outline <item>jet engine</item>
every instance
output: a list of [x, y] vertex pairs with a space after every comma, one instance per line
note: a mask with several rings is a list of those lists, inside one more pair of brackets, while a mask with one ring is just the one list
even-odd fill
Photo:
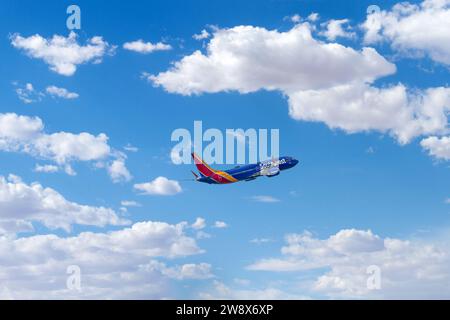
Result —
[[280, 170], [278, 166], [274, 166], [274, 167], [263, 168], [260, 173], [263, 176], [272, 177], [277, 176], [280, 172]]

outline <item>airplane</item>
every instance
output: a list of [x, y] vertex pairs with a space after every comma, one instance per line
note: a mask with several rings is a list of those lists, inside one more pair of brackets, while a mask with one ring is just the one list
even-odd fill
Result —
[[242, 166], [239, 166], [229, 170], [222, 171], [213, 169], [194, 152], [191, 155], [200, 174], [200, 176], [192, 171], [196, 181], [211, 184], [226, 184], [244, 181], [250, 181], [262, 176], [273, 177], [279, 175], [281, 171], [292, 168], [300, 162], [292, 157], [283, 156], [279, 158]]

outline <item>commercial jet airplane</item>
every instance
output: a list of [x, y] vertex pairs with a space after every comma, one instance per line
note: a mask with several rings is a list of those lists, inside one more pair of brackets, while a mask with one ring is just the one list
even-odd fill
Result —
[[196, 153], [192, 153], [195, 164], [200, 174], [200, 176], [193, 172], [196, 179], [196, 181], [211, 184], [225, 184], [243, 181], [250, 181], [262, 176], [273, 177], [279, 175], [282, 170], [289, 169], [297, 165], [299, 161], [291, 157], [282, 157], [275, 159], [259, 162], [258, 163], [241, 166], [236, 167], [232, 169], [224, 171], [214, 170], [199, 157]]

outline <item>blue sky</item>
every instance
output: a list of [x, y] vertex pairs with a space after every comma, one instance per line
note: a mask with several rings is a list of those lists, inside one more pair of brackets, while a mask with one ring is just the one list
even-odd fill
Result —
[[[1, 3], [0, 19], [2, 63], [0, 67], [0, 113], [22, 115], [27, 123], [38, 117], [45, 126], [23, 140], [12, 137], [16, 125], [6, 116], [0, 133], [0, 176], [4, 177], [0, 199], [0, 250], [9, 252], [0, 265], [4, 275], [0, 283], [2, 297], [99, 298], [335, 298], [358, 298], [449, 297], [450, 292], [437, 285], [449, 277], [450, 252], [440, 246], [448, 241], [450, 157], [445, 140], [448, 133], [450, 48], [444, 44], [449, 32], [440, 36], [438, 26], [445, 30], [450, 9], [449, 1], [412, 1], [405, 18], [392, 8], [392, 1], [378, 1], [381, 40], [371, 42], [363, 26], [371, 1], [315, 1], [166, 1], [162, 2], [78, 1], [82, 25], [74, 42], [83, 47], [95, 36], [101, 36], [102, 53], [73, 64], [77, 68], [71, 75], [54, 69], [43, 54], [60, 63], [68, 56], [34, 47], [27, 39], [34, 35], [49, 41], [55, 35], [68, 38], [66, 7], [72, 3], [64, 1], [5, 1]], [[194, 165], [173, 165], [170, 158], [172, 131], [180, 127], [192, 130], [194, 120], [202, 120], [204, 128], [279, 128], [281, 153], [300, 159], [300, 165], [270, 180], [263, 177], [252, 182], [221, 186], [199, 184], [189, 181]], [[376, 49], [375, 68], [365, 74], [366, 61], [345, 82], [332, 65], [314, 65], [304, 74], [300, 62], [311, 49], [304, 44], [298, 53], [294, 47], [269, 52], [288, 65], [282, 71], [276, 61], [268, 79], [248, 79], [245, 71], [227, 74], [226, 62], [209, 61], [211, 50], [226, 54], [231, 45], [224, 36], [228, 30], [236, 31], [235, 36], [257, 45], [272, 33], [275, 41], [282, 33], [294, 33], [298, 26], [321, 45], [337, 43], [356, 54], [342, 62], [356, 65], [364, 47]], [[326, 81], [335, 81], [334, 85], [349, 85], [351, 90], [380, 91], [377, 99], [363, 101], [359, 115], [337, 115], [333, 110], [341, 104], [358, 107], [358, 102], [338, 96], [333, 104], [309, 97], [310, 90], [316, 90], [321, 97], [335, 97]], [[402, 120], [389, 122], [399, 114], [415, 109], [412, 121], [431, 121], [402, 142], [399, 136], [404, 130]], [[403, 37], [408, 23], [429, 14], [437, 18], [422, 28], [430, 34], [430, 40]], [[386, 285], [379, 290], [366, 290], [366, 260], [380, 266]], [[208, 70], [191, 64], [192, 75], [174, 64], [198, 50], [208, 63]], [[405, 88], [406, 104], [393, 102], [391, 110], [381, 108], [389, 97], [380, 93], [400, 84]], [[124, 49], [123, 44], [140, 39], [153, 44], [162, 42], [171, 49], [146, 52]], [[268, 65], [256, 65], [270, 45], [260, 50], [239, 51], [250, 73]], [[74, 264], [81, 266], [81, 291], [66, 289], [66, 266]], [[155, 181], [158, 176], [168, 178], [159, 190], [141, 194], [133, 185]], [[78, 135], [85, 131], [90, 137], [69, 144], [63, 133], [53, 140], [47, 136], [63, 132]], [[147, 225], [128, 236], [123, 233], [134, 224], [159, 221], [163, 225]], [[76, 99], [48, 92], [49, 85], [77, 94]], [[71, 203], [90, 207], [80, 208], [48, 196], [48, 187]], [[34, 227], [19, 231], [6, 227], [19, 220]], [[158, 84], [142, 75], [151, 74], [159, 78], [166, 71], [169, 77]], [[114, 180], [111, 167], [114, 161], [125, 167]], [[342, 33], [332, 35], [329, 22], [349, 19], [336, 26]], [[52, 166], [57, 172], [37, 172], [35, 164]], [[432, 100], [427, 88], [441, 88], [442, 95]], [[13, 277], [12, 270], [21, 270], [29, 285]], [[44, 249], [42, 260], [21, 257], [25, 251], [32, 256]], [[36, 236], [56, 234], [57, 240], [48, 236], [40, 248]], [[222, 48], [207, 48], [214, 39], [222, 40]], [[210, 36], [200, 40], [192, 38], [204, 29]], [[104, 234], [108, 246], [88, 232]], [[92, 238], [85, 247], [78, 240], [84, 234]], [[203, 74], [204, 83], [194, 89], [196, 77]], [[335, 61], [334, 49], [329, 47], [327, 61]], [[125, 208], [121, 201], [136, 201], [139, 205]], [[293, 90], [289, 83], [290, 77], [301, 80]], [[31, 101], [20, 100], [20, 89], [31, 97]], [[218, 89], [208, 75], [219, 74]], [[22, 248], [21, 238], [31, 240], [29, 249]], [[243, 33], [237, 26], [261, 27]], [[394, 240], [404, 246], [399, 254], [392, 244]], [[214, 228], [216, 220], [226, 222], [225, 228]], [[85, 257], [100, 249], [98, 260]], [[431, 137], [438, 139], [437, 145], [422, 142]], [[304, 116], [322, 107], [322, 115]], [[370, 113], [374, 108], [381, 120], [374, 121]], [[318, 75], [320, 85], [312, 85], [310, 79]], [[61, 218], [69, 229], [53, 224]], [[88, 222], [78, 217], [89, 209]], [[304, 238], [289, 242], [289, 233]], [[106, 144], [108, 151], [93, 155]], [[97, 141], [102, 133], [108, 137], [107, 141]], [[391, 269], [393, 260], [399, 263], [398, 269]], [[146, 245], [158, 254], [145, 252]], [[103, 208], [110, 215], [103, 221]], [[69, 165], [76, 174], [66, 174]], [[93, 150], [84, 151], [94, 141]], [[292, 101], [298, 93], [300, 103]], [[271, 83], [278, 76], [280, 84]], [[60, 218], [68, 212], [74, 216]], [[63, 152], [68, 158], [57, 158]]]

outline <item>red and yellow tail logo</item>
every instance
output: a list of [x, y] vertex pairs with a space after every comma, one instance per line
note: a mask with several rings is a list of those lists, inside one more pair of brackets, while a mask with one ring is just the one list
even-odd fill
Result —
[[209, 177], [218, 183], [231, 183], [239, 181], [229, 174], [223, 171], [214, 170], [196, 154], [193, 151], [192, 156], [193, 158], [196, 166], [201, 175], [206, 176], [204, 177]]
[[204, 176], [208, 177], [212, 176], [215, 172], [215, 170], [213, 169], [200, 158], [197, 154], [193, 152], [192, 155], [193, 158], [196, 166], [199, 172]]

